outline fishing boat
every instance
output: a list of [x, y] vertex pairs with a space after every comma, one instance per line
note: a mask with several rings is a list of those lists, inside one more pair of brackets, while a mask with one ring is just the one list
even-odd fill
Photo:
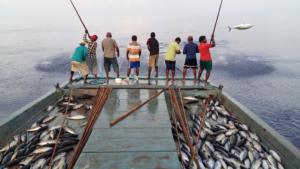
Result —
[[[69, 102], [72, 97], [101, 95], [100, 89], [110, 89], [111, 91], [104, 100], [103, 105], [94, 120], [93, 126], [89, 124], [92, 115], [86, 115], [86, 119], [87, 123], [85, 127], [79, 127], [83, 121], [69, 120], [68, 125], [73, 127], [79, 135], [79, 145], [82, 139], [87, 140], [78, 151], [78, 145], [70, 154], [68, 158], [70, 159], [77, 154], [72, 168], [89, 168], [93, 169], [104, 168], [181, 168], [182, 164], [178, 157], [179, 155], [178, 148], [172, 134], [172, 113], [176, 107], [172, 101], [170, 94], [169, 88], [173, 88], [176, 93], [184, 96], [205, 99], [212, 97], [218, 100], [226, 109], [231, 114], [242, 123], [248, 126], [251, 131], [257, 134], [264, 146], [277, 152], [281, 159], [282, 166], [287, 169], [300, 169], [300, 151], [292, 144], [253, 113], [221, 89], [224, 87], [211, 84], [196, 83], [192, 80], [188, 80], [184, 83], [177, 79], [173, 84], [166, 84], [165, 78], [160, 78], [153, 80], [151, 85], [145, 78], [141, 78], [138, 82], [133, 82], [118, 84], [112, 79], [107, 83], [103, 83], [102, 80], [86, 85], [82, 85], [80, 81], [73, 84], [65, 84], [60, 88], [54, 90], [11, 114], [11, 116], [0, 121], [0, 142], [1, 148], [8, 144], [17, 135], [23, 133], [28, 133], [28, 129], [32, 129], [32, 125], [46, 115], [57, 113], [55, 107], [57, 103], [62, 102], [62, 97], [66, 97]], [[134, 113], [127, 116], [117, 123], [112, 126], [111, 122], [127, 111], [135, 107]], [[84, 101], [90, 104], [91, 108], [89, 111], [93, 110], [101, 100], [94, 99], [93, 101]], [[61, 124], [65, 116], [61, 115], [56, 117], [56, 123]], [[160, 92], [164, 93], [150, 100], [148, 99], [155, 95]], [[90, 126], [90, 133], [85, 135], [85, 130]], [[144, 106], [136, 107], [136, 106], [145, 102]]]

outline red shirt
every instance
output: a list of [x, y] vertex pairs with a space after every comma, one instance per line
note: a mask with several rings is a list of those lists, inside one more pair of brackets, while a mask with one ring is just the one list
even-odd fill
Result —
[[198, 47], [199, 49], [200, 56], [200, 60], [205, 61], [210, 61], [212, 60], [209, 48], [212, 48], [212, 45], [207, 43], [200, 43]]

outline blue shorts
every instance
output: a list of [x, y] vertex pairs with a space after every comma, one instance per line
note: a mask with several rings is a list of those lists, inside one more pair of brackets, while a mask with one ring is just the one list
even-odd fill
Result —
[[140, 62], [138, 61], [136, 62], [130, 62], [129, 68], [132, 68], [130, 69], [135, 68], [139, 68], [140, 66]]

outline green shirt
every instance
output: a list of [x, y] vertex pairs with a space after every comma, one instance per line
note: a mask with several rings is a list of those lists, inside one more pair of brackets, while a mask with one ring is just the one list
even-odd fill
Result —
[[170, 43], [167, 49], [166, 55], [165, 56], [165, 60], [171, 61], [175, 61], [176, 59], [176, 51], [180, 50], [180, 47], [178, 43], [177, 42], [174, 42]]
[[83, 46], [85, 45], [80, 45], [79, 48], [78, 46], [72, 56], [72, 61], [83, 62], [85, 61], [88, 53], [88, 51], [87, 47]]

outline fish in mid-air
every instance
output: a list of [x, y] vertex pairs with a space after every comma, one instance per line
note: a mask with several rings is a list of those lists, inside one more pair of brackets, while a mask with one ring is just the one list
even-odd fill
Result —
[[251, 28], [255, 26], [251, 24], [240, 24], [232, 27], [228, 26], [230, 32], [232, 29], [241, 30], [246, 30]]

